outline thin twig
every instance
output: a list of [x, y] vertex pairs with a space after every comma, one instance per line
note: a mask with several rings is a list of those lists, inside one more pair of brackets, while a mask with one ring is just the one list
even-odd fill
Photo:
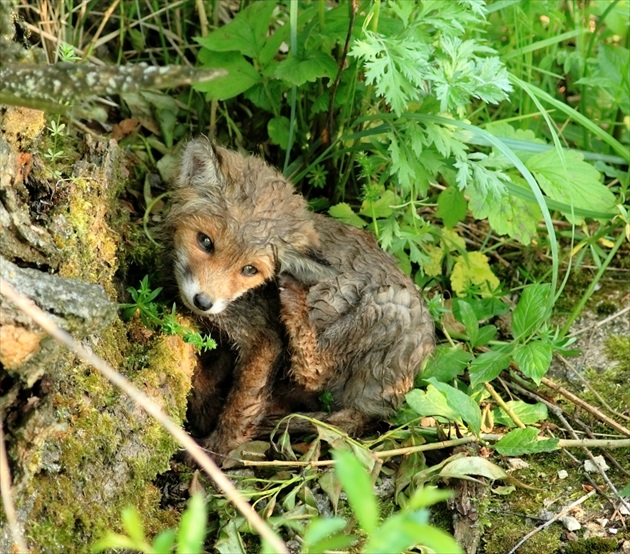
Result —
[[567, 359], [560, 355], [557, 356], [563, 363], [588, 389], [593, 395], [609, 412], [618, 417], [627, 421], [630, 421], [630, 417], [613, 409], [599, 393], [592, 386], [587, 379], [583, 376], [581, 372], [576, 369]]
[[[503, 434], [489, 433], [478, 436], [470, 435], [456, 439], [383, 451], [368, 451], [375, 457], [381, 459], [421, 452], [443, 449], [482, 441], [487, 442], [495, 442], [503, 438]], [[558, 448], [601, 448], [610, 449], [630, 447], [630, 439], [558, 439]], [[336, 465], [334, 460], [296, 461], [287, 460], [257, 461], [241, 459], [235, 459], [241, 465], [251, 467], [324, 467]], [[543, 437], [538, 437], [538, 440], [547, 440]]]
[[32, 300], [17, 291], [5, 280], [0, 277], [0, 294], [33, 319], [38, 325], [58, 342], [66, 346], [80, 358], [95, 368], [107, 379], [120, 389], [164, 427], [167, 432], [184, 448], [188, 451], [194, 460], [203, 468], [232, 503], [274, 551], [283, 554], [288, 554], [288, 550], [282, 541], [240, 495], [234, 486], [211, 458], [206, 455], [193, 439], [172, 420], [143, 392], [136, 387], [104, 360], [88, 350], [68, 333], [57, 326], [46, 313], [34, 304]]
[[575, 404], [579, 406], [595, 417], [597, 419], [613, 428], [625, 436], [630, 437], [630, 430], [604, 414], [599, 410], [586, 402], [550, 379], [546, 377], [542, 377], [542, 383], [554, 390]]
[[6, 449], [2, 420], [5, 418], [0, 418], [0, 491], [5, 515], [14, 543], [18, 547], [18, 552], [28, 554], [29, 550], [23, 534], [22, 529], [18, 521], [14, 504], [11, 492], [11, 480], [10, 471]]
[[575, 337], [586, 332], [591, 331], [595, 328], [600, 327], [621, 316], [630, 311], [630, 306], [627, 306], [602, 320], [594, 324], [575, 331], [567, 335], [567, 337]]
[[526, 542], [530, 538], [539, 532], [542, 531], [550, 526], [556, 521], [568, 514], [572, 509], [581, 504], [595, 494], [596, 488], [564, 508], [549, 520], [540, 526], [536, 528], [527, 534], [510, 550], [508, 554], [512, 554]]
[[488, 382], [486, 382], [485, 387], [490, 393], [499, 406], [505, 411], [516, 425], [520, 428], [526, 428], [525, 424], [524, 424], [516, 414], [506, 403], [496, 391], [492, 385]]

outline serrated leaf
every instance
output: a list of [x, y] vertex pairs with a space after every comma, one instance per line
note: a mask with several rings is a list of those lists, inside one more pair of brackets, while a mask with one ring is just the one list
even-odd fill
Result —
[[445, 383], [442, 383], [433, 378], [426, 380], [445, 396], [449, 408], [459, 415], [457, 417], [462, 419], [473, 433], [479, 434], [481, 426], [481, 410], [475, 401], [469, 396], [463, 392]]
[[480, 476], [485, 477], [491, 480], [505, 479], [508, 475], [503, 469], [485, 458], [477, 456], [468, 456], [454, 459], [443, 466], [438, 475], [443, 478], [452, 478], [467, 479], [471, 476]]
[[336, 473], [348, 498], [349, 503], [362, 529], [369, 535], [374, 532], [378, 524], [379, 514], [377, 502], [373, 492], [371, 479], [365, 468], [353, 454], [347, 451], [334, 450], [335, 468]]
[[440, 229], [440, 240], [445, 250], [449, 252], [457, 251], [462, 253], [466, 251], [466, 243], [464, 239], [460, 236], [457, 233], [454, 229]]
[[464, 373], [466, 367], [473, 357], [469, 352], [460, 349], [441, 345], [437, 347], [426, 368], [421, 375], [422, 381], [432, 378], [432, 377], [441, 382], [452, 382], [455, 378]]
[[354, 212], [349, 204], [343, 202], [330, 207], [328, 211], [329, 215], [342, 222], [359, 228], [364, 228], [367, 224], [361, 217]]
[[[519, 400], [517, 401], [510, 401], [506, 402], [507, 406], [512, 410], [522, 423], [529, 425], [548, 419], [548, 411], [546, 406], [542, 403], [530, 404]], [[516, 425], [509, 415], [501, 408], [496, 408], [493, 412], [494, 423], [510, 427], [514, 427]]]
[[464, 196], [455, 186], [450, 186], [440, 193], [437, 200], [438, 208], [435, 214], [437, 217], [441, 218], [446, 228], [452, 228], [466, 217], [468, 206]]
[[492, 296], [492, 292], [498, 288], [500, 283], [498, 278], [495, 276], [490, 267], [487, 256], [479, 252], [470, 252], [465, 255], [457, 257], [451, 275], [451, 285], [456, 294], [461, 297], [465, 296], [470, 286], [474, 286], [478, 287], [482, 297]]
[[491, 204], [488, 214], [488, 221], [491, 227], [500, 235], [507, 235], [517, 240], [523, 244], [528, 245], [537, 235], [537, 226], [542, 217], [542, 212], [537, 204], [508, 194], [502, 197], [501, 201]]
[[199, 54], [199, 59], [205, 66], [210, 67], [226, 69], [229, 75], [214, 80], [195, 84], [192, 86], [197, 90], [206, 93], [210, 99], [223, 100], [228, 99], [246, 91], [256, 84], [261, 81], [261, 76], [252, 65], [243, 58], [243, 56], [236, 52], [224, 52], [220, 53], [202, 49]]
[[471, 364], [469, 372], [470, 374], [471, 386], [475, 388], [478, 384], [491, 381], [499, 375], [502, 371], [508, 367], [511, 360], [511, 353], [497, 350], [490, 350], [479, 355]]
[[380, 218], [389, 218], [395, 211], [392, 206], [400, 205], [402, 201], [400, 197], [391, 190], [386, 189], [379, 197], [376, 201], [371, 201], [365, 200], [362, 204], [361, 209], [359, 213], [364, 216]]
[[551, 344], [545, 341], [538, 340], [531, 341], [526, 344], [520, 345], [515, 349], [513, 356], [514, 360], [524, 374], [533, 380], [536, 384], [540, 384], [542, 378], [547, 372], [552, 360], [552, 348]]
[[[533, 174], [543, 190], [550, 198], [575, 207], [595, 211], [610, 212], [614, 211], [616, 199], [614, 194], [605, 186], [601, 182], [601, 175], [594, 166], [584, 161], [581, 153], [570, 150], [563, 151], [563, 159], [555, 149], [533, 155], [525, 162], [527, 167]], [[569, 212], [564, 214], [569, 221], [579, 225], [584, 218], [573, 216]]]
[[324, 77], [333, 78], [337, 71], [337, 65], [333, 57], [324, 52], [318, 51], [308, 51], [299, 55], [291, 55], [277, 65], [275, 72], [275, 76], [293, 85], [300, 86], [307, 82], [312, 82]]
[[[422, 269], [427, 276], [434, 277], [442, 274], [442, 260], [444, 256], [444, 252], [442, 248], [432, 245], [427, 245], [425, 249], [428, 259], [422, 265]], [[133, 315], [133, 310], [130, 314]]]
[[275, 7], [275, 2], [254, 2], [239, 11], [229, 23], [210, 33], [205, 37], [196, 40], [207, 49], [216, 52], [225, 52], [236, 51], [251, 58], [257, 58], [261, 52], [267, 41], [267, 34], [271, 20], [271, 16]]
[[538, 440], [538, 430], [532, 427], [528, 427], [524, 429], [520, 428], [511, 431], [496, 443], [495, 448], [498, 453], [505, 456], [515, 456], [519, 455], [553, 451], [558, 449], [558, 439], [554, 439]]
[[512, 325], [513, 335], [516, 340], [528, 337], [538, 329], [547, 319], [549, 296], [552, 287], [548, 284], [533, 284], [524, 288], [520, 299], [512, 315]]
[[177, 535], [177, 552], [196, 554], [194, 553], [201, 553], [205, 537], [206, 531], [207, 512], [204, 496], [198, 493], [190, 498], [188, 505], [181, 518], [179, 529]]

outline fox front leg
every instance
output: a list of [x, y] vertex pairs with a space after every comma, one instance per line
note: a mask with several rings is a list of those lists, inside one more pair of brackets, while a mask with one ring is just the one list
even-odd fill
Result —
[[286, 274], [281, 274], [279, 278], [280, 304], [280, 315], [289, 336], [289, 346], [291, 354], [291, 364], [290, 373], [294, 381], [309, 391], [323, 391], [333, 369], [333, 361], [328, 353], [322, 350], [319, 343], [318, 334], [310, 319], [310, 310], [307, 299], [309, 291], [308, 287]]

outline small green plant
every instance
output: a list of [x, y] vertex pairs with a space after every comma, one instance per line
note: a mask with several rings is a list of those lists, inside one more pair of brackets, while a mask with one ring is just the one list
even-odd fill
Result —
[[94, 545], [92, 549], [93, 552], [101, 552], [112, 549], [125, 549], [150, 554], [200, 554], [204, 551], [203, 546], [206, 533], [207, 513], [204, 497], [198, 493], [193, 495], [189, 501], [186, 509], [182, 514], [178, 530], [170, 529], [160, 532], [151, 542], [146, 538], [141, 516], [135, 508], [127, 508], [122, 513], [122, 524], [126, 534], [108, 532], [105, 537]]
[[133, 302], [120, 304], [120, 308], [125, 319], [129, 319], [137, 313], [145, 326], [154, 330], [159, 330], [169, 335], [180, 335], [184, 341], [191, 344], [199, 350], [206, 351], [216, 348], [216, 342], [209, 336], [203, 336], [199, 333], [188, 328], [178, 320], [175, 303], [170, 309], [155, 301], [161, 292], [162, 286], [152, 290], [148, 277], [147, 275], [141, 280], [139, 288], [129, 287], [127, 290], [132, 298]]
[[[403, 552], [412, 547], [425, 546], [436, 552], [447, 552], [455, 554], [464, 552], [449, 534], [429, 523], [429, 507], [453, 496], [450, 492], [431, 487], [419, 488], [408, 500], [402, 509], [380, 522], [378, 503], [373, 491], [372, 479], [355, 454], [347, 450], [337, 450], [333, 452], [335, 463], [335, 473], [347, 495], [348, 502], [360, 528], [367, 537], [361, 551], [365, 554], [376, 554], [384, 552]], [[358, 539], [348, 533], [348, 521], [342, 517], [326, 518], [317, 518], [310, 523], [304, 533], [304, 544], [302, 552], [306, 554], [334, 550], [345, 549]]]

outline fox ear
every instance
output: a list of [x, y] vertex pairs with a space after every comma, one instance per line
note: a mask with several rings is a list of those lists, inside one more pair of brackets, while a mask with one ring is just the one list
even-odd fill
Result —
[[180, 171], [177, 178], [176, 183], [178, 187], [187, 187], [200, 188], [206, 190], [211, 187], [216, 186], [222, 186], [225, 181], [224, 177], [220, 169], [220, 157], [210, 141], [206, 138], [199, 138], [191, 141], [186, 145], [181, 156]]
[[318, 250], [310, 249], [304, 252], [289, 248], [280, 257], [280, 272], [290, 274], [297, 280], [306, 284], [312, 284], [324, 280], [333, 278], [340, 273], [334, 268], [329, 263]]

